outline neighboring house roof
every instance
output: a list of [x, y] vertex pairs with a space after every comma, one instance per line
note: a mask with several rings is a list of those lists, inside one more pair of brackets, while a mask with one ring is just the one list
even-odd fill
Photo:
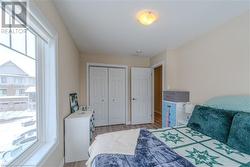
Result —
[[16, 75], [21, 76], [30, 76], [26, 73], [19, 67], [14, 63], [11, 61], [9, 61], [1, 65], [0, 66], [0, 75], [13, 75], [18, 76]]

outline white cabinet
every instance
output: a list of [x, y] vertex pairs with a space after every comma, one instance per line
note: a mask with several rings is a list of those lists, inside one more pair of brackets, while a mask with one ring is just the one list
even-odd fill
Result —
[[65, 163], [72, 162], [86, 160], [88, 159], [88, 149], [91, 142], [94, 129], [94, 118], [93, 111], [88, 111], [80, 112], [76, 112], [72, 114], [65, 118]]
[[96, 126], [100, 126], [116, 124], [125, 124], [126, 112], [126, 78], [125, 68], [100, 67], [92, 67], [92, 65], [89, 69], [89, 104], [95, 111], [95, 119]]

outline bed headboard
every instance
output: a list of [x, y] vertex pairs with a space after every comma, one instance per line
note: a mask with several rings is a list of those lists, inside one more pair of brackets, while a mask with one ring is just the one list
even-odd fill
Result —
[[205, 102], [204, 105], [216, 108], [230, 110], [239, 111], [250, 112], [250, 95], [239, 95], [235, 96], [221, 96], [212, 98]]

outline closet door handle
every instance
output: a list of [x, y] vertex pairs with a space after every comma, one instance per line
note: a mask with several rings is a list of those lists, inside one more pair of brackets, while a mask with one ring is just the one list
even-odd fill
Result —
[[133, 101], [137, 100], [135, 99], [137, 98], [132, 98]]
[[115, 99], [112, 99], [113, 102], [115, 102]]
[[104, 102], [106, 100], [102, 99], [101, 101]]

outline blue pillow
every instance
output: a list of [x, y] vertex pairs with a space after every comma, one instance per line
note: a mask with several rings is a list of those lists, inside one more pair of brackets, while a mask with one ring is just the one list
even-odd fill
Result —
[[244, 153], [249, 154], [250, 154], [250, 113], [239, 112], [234, 116], [231, 127], [228, 139], [227, 144], [233, 148], [238, 150]]
[[222, 109], [218, 109], [205, 106], [196, 105], [189, 121], [187, 126], [194, 130], [198, 131], [204, 134], [224, 143], [226, 143], [230, 129], [233, 118], [233, 116], [238, 112], [224, 110]]

